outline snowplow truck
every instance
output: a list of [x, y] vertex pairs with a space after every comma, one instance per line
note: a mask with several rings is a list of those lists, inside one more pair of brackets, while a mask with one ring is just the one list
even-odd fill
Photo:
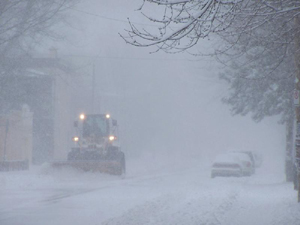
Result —
[[89, 115], [81, 114], [78, 119], [73, 123], [76, 130], [76, 135], [72, 139], [75, 145], [68, 154], [66, 162], [58, 162], [54, 163], [54, 166], [69, 166], [86, 171], [93, 171], [117, 175], [124, 175], [126, 171], [125, 160], [125, 154], [121, 151], [117, 135], [117, 121], [111, 118], [110, 114], [91, 114]]

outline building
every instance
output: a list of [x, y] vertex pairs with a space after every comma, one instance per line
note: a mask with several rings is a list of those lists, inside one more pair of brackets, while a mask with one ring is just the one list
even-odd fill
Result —
[[[18, 135], [8, 134], [7, 139], [10, 138], [14, 141], [26, 133], [31, 133], [32, 138], [31, 142], [32, 150], [29, 151], [30, 145], [26, 146], [26, 150], [14, 151], [7, 142], [6, 150], [7, 158], [4, 157], [4, 147], [0, 148], [0, 155], [0, 160], [11, 160], [24, 158], [23, 153], [24, 151], [28, 152], [25, 158], [28, 157], [28, 161], [33, 163], [38, 164], [51, 160], [65, 159], [70, 146], [72, 131], [73, 118], [71, 116], [71, 87], [70, 83], [72, 75], [71, 68], [57, 58], [53, 58], [7, 59], [6, 63], [1, 63], [7, 67], [1, 70], [5, 71], [0, 77], [0, 105], [2, 118], [1, 123], [6, 123], [5, 120], [12, 120], [17, 117], [21, 117], [24, 110], [22, 107], [26, 106], [32, 115], [32, 128], [20, 129]], [[1, 128], [0, 135], [4, 141], [6, 133]], [[24, 141], [20, 141], [24, 147]], [[0, 145], [4, 146], [1, 142]], [[11, 68], [17, 66], [17, 68]]]

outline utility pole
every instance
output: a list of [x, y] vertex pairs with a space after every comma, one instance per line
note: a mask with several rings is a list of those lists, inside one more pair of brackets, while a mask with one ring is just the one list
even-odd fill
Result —
[[95, 76], [95, 64], [93, 61], [93, 65], [92, 78], [92, 113], [95, 113], [95, 79], [96, 81]]
[[4, 145], [4, 153], [3, 157], [4, 157], [3, 159], [4, 163], [7, 159], [7, 137], [9, 129], [9, 119], [6, 119], [5, 130]]

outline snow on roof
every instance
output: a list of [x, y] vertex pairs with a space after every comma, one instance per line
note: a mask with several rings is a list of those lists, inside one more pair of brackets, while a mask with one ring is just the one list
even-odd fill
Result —
[[221, 154], [217, 155], [216, 160], [215, 158], [214, 163], [218, 162], [219, 163], [235, 163], [239, 162], [239, 161], [238, 157], [233, 155], [234, 154], [225, 153], [223, 154]]
[[238, 157], [240, 160], [245, 161], [250, 161], [251, 163], [251, 158], [246, 153], [240, 152], [230, 152], [232, 153], [228, 153], [228, 154]]
[[29, 73], [28, 76], [34, 76], [35, 77], [36, 76], [45, 75], [47, 74], [43, 71], [30, 68], [25, 70]]

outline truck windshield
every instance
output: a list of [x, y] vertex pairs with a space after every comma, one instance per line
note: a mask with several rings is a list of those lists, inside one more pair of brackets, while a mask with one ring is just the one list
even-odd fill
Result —
[[83, 137], [96, 136], [104, 136], [108, 135], [108, 120], [102, 115], [87, 115], [86, 118], [83, 123]]

